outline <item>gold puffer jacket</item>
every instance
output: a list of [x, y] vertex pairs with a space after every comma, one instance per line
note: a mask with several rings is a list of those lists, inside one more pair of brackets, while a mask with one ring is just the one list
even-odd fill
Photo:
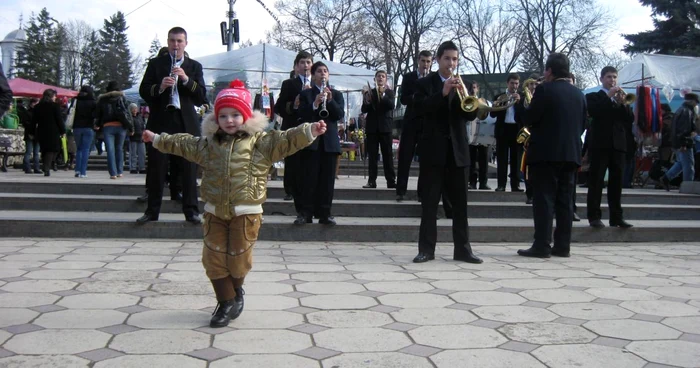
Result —
[[153, 143], [155, 148], [164, 153], [177, 155], [202, 166], [204, 172], [200, 189], [202, 198], [210, 205], [215, 206], [215, 216], [228, 220], [238, 215], [235, 210], [237, 206], [260, 206], [266, 201], [266, 191], [267, 175], [272, 164], [310, 145], [314, 140], [309, 122], [285, 131], [274, 130], [267, 132], [263, 131], [269, 124], [267, 116], [255, 110], [252, 117], [246, 121], [239, 132], [231, 136], [219, 130], [214, 114], [209, 114], [202, 123], [202, 137], [197, 137], [187, 134], [177, 134], [171, 135], [164, 133], [157, 135]]

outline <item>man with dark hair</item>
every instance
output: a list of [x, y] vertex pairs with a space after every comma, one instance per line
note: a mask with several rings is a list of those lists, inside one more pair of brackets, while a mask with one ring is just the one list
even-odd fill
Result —
[[[283, 118], [281, 130], [286, 130], [298, 126], [299, 124], [297, 113], [299, 105], [299, 93], [305, 89], [311, 88], [311, 67], [313, 63], [313, 56], [309, 53], [305, 51], [300, 51], [296, 56], [294, 62], [294, 69], [290, 74], [290, 79], [285, 80], [282, 84], [279, 97], [273, 109]], [[294, 154], [285, 158], [285, 166], [283, 183], [285, 192], [284, 200], [289, 200], [294, 199], [295, 207], [298, 214], [301, 211], [300, 204], [301, 197], [300, 188], [302, 182], [300, 164], [300, 151]]]
[[[581, 163], [582, 142], [580, 138], [586, 121], [586, 100], [579, 90], [569, 82], [569, 61], [565, 54], [551, 53], [547, 60], [544, 72], [546, 83], [539, 85], [524, 115], [531, 134], [528, 145], [527, 160], [530, 182], [533, 188], [533, 214], [535, 229], [534, 241], [531, 248], [517, 251], [520, 256], [547, 258], [551, 256], [569, 257], [573, 216], [572, 193], [574, 185], [574, 175]], [[554, 232], [554, 247], [550, 247], [552, 240], [552, 224], [556, 215], [556, 228]]]
[[[187, 56], [185, 49], [188, 43], [186, 31], [180, 27], [174, 27], [168, 33], [168, 54], [150, 60], [140, 86], [140, 96], [149, 104], [150, 117], [148, 121], [148, 129], [156, 133], [187, 133], [197, 136], [201, 135], [201, 128], [195, 106], [200, 106], [206, 103], [206, 93], [201, 64]], [[200, 224], [196, 179], [197, 173], [197, 165], [175, 156], [164, 154], [149, 145], [147, 149], [147, 182], [148, 206], [144, 215], [137, 220], [138, 225], [158, 220], [161, 207], [164, 183], [170, 166], [171, 170], [171, 181], [176, 176], [182, 176], [182, 209], [187, 221], [193, 224]], [[175, 165], [169, 165], [170, 160], [176, 160]], [[171, 185], [171, 197], [173, 197], [173, 189]], [[173, 168], [180, 172], [175, 174]]]
[[619, 98], [619, 94], [622, 89], [617, 83], [617, 70], [611, 66], [606, 66], [601, 71], [600, 80], [603, 86], [600, 91], [587, 94], [588, 112], [592, 119], [588, 138], [590, 163], [589, 174], [589, 185], [587, 197], [587, 216], [590, 226], [597, 228], [606, 227], [601, 220], [602, 214], [600, 207], [606, 169], [609, 173], [608, 178], [607, 195], [610, 217], [610, 226], [624, 228], [629, 228], [633, 226], [624, 220], [621, 204], [622, 178], [625, 162], [625, 154], [628, 150], [627, 139], [627, 130], [631, 129], [634, 119], [632, 108]]
[[393, 166], [392, 135], [393, 116], [392, 113], [395, 107], [394, 92], [387, 87], [387, 72], [380, 70], [375, 73], [375, 81], [376, 85], [375, 89], [363, 91], [363, 103], [361, 109], [362, 113], [367, 113], [365, 130], [366, 134], [366, 147], [368, 154], [369, 176], [367, 184], [362, 188], [376, 188], [376, 180], [378, 173], [378, 166], [377, 164], [379, 152], [378, 146], [381, 147], [384, 173], [388, 188], [396, 188], [395, 173]]
[[698, 94], [690, 92], [685, 94], [683, 103], [675, 112], [671, 128], [671, 142], [675, 153], [676, 161], [670, 169], [662, 176], [661, 181], [666, 191], [670, 191], [670, 181], [674, 179], [682, 173], [684, 182], [690, 182], [694, 180], [695, 174], [694, 149], [694, 140], [697, 134], [695, 121], [697, 117], [696, 108], [700, 101]]
[[517, 91], [520, 83], [520, 79], [519, 75], [515, 73], [510, 73], [507, 79], [507, 92], [503, 94], [496, 96], [495, 100], [505, 94], [510, 95], [517, 101], [516, 104], [505, 110], [493, 112], [490, 115], [497, 118], [495, 128], [497, 159], [497, 176], [498, 178], [496, 191], [505, 191], [507, 180], [508, 167], [510, 167], [510, 177], [511, 191], [516, 192], [522, 192], [519, 186], [520, 182], [520, 162], [521, 148], [517, 141], [517, 135], [523, 124], [522, 120], [523, 108], [520, 102], [520, 97]]
[[[469, 189], [477, 189], [477, 180], [479, 183], [478, 189], [487, 190], [491, 189], [488, 185], [488, 146], [482, 145], [470, 144], [470, 156], [471, 160], [469, 178]], [[478, 97], [479, 93], [479, 84], [475, 81], [471, 81], [467, 86], [468, 92], [470, 96]], [[480, 100], [485, 102], [485, 100], [481, 99]], [[477, 165], [478, 167], [478, 173], [477, 170]]]
[[[402, 75], [402, 83], [399, 94], [400, 101], [406, 108], [403, 117], [398, 156], [398, 173], [396, 193], [398, 202], [403, 200], [406, 194], [409, 174], [412, 161], [416, 152], [416, 148], [422, 129], [422, 119], [417, 113], [418, 110], [414, 103], [414, 95], [416, 91], [416, 84], [419, 79], [428, 75], [433, 61], [431, 51], [424, 50], [419, 53], [416, 70]], [[419, 180], [417, 190], [419, 201], [421, 197], [421, 183]]]
[[330, 225], [336, 225], [335, 219], [330, 215], [333, 197], [337, 156], [341, 154], [341, 148], [337, 128], [339, 123], [344, 117], [344, 101], [342, 93], [332, 88], [329, 83], [329, 69], [324, 63], [319, 61], [311, 67], [312, 87], [302, 91], [299, 95], [300, 104], [298, 114], [303, 122], [317, 122], [323, 120], [327, 126], [326, 134], [321, 135], [308, 147], [301, 151], [300, 159], [303, 181], [301, 192], [302, 199], [300, 205], [300, 211], [293, 224], [300, 225], [312, 222], [312, 218], [315, 214], [319, 219], [319, 224]]
[[419, 142], [420, 158], [420, 180], [422, 184], [422, 212], [419, 236], [419, 252], [412, 262], [419, 263], [434, 260], [437, 237], [437, 210], [443, 187], [452, 203], [452, 229], [454, 245], [453, 259], [471, 263], [483, 263], [473, 253], [469, 242], [467, 214], [467, 175], [469, 171], [470, 160], [465, 123], [474, 119], [477, 115], [476, 111], [468, 113], [462, 110], [455, 90], [460, 89], [462, 94], [467, 95], [464, 86], [468, 85], [468, 81], [462, 77], [455, 77], [454, 72], [459, 64], [459, 50], [453, 41], [446, 41], [441, 44], [437, 53], [438, 71], [430, 74], [417, 82], [417, 90], [414, 98], [415, 104], [424, 118], [423, 131]]

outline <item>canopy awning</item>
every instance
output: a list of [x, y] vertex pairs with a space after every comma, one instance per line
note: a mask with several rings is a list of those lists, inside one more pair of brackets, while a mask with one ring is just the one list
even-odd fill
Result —
[[10, 87], [14, 96], [21, 97], [32, 97], [41, 98], [45, 89], [53, 89], [57, 91], [57, 96], [62, 97], [75, 98], [79, 92], [71, 90], [49, 85], [20, 78], [15, 78], [8, 81]]

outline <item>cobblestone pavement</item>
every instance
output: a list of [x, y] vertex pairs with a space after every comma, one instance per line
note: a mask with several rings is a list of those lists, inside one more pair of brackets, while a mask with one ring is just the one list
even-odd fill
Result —
[[528, 259], [513, 255], [523, 245], [477, 244], [474, 249], [486, 260], [481, 266], [450, 261], [451, 246], [440, 246], [437, 260], [423, 264], [410, 263], [417, 250], [413, 244], [296, 243], [258, 242], [253, 271], [246, 280], [245, 312], [226, 329], [207, 328], [215, 299], [200, 262], [201, 243], [174, 241], [6, 240], [0, 240], [0, 367], [179, 367], [351, 368], [572, 367], [700, 367], [700, 244], [615, 244], [576, 245], [572, 258]]

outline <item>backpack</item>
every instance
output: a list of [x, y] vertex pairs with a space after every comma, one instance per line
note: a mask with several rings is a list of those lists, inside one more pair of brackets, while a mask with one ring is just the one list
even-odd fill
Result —
[[126, 106], [123, 98], [116, 98], [104, 107], [106, 107], [104, 115], [111, 117], [106, 121], [119, 121], [125, 129], [129, 131], [133, 131], [133, 119]]

